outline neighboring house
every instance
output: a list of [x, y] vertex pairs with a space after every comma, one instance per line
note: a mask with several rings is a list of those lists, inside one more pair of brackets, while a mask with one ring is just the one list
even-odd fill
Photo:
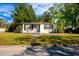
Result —
[[6, 32], [6, 28], [0, 28], [0, 32]]
[[52, 33], [53, 31], [56, 27], [56, 25], [51, 23], [24, 23], [22, 27], [22, 33]]

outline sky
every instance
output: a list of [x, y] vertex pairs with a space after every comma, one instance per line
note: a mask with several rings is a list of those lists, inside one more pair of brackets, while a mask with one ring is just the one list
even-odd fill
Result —
[[[6, 19], [5, 20], [9, 23], [11, 23], [13, 21], [13, 17], [12, 19], [11, 15], [14, 10], [17, 5], [18, 7], [18, 3], [0, 3], [0, 18]], [[41, 15], [51, 7], [54, 5], [50, 3], [46, 4], [48, 3], [28, 3], [28, 5], [32, 5], [33, 9], [34, 9], [35, 13], [37, 16]]]

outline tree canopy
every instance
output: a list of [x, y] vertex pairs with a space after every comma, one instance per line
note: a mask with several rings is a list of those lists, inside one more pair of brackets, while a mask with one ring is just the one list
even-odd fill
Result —
[[4, 27], [5, 21], [4, 19], [0, 18], [0, 28], [3, 27]]
[[26, 4], [22, 3], [20, 4], [18, 4], [20, 5], [16, 7], [14, 13], [13, 11], [12, 17], [14, 18], [14, 22], [19, 22], [17, 23], [22, 22], [34, 22], [36, 20], [36, 16], [34, 10], [33, 11], [31, 4], [30, 6], [26, 6]]
[[[54, 7], [49, 8], [49, 10], [51, 13], [52, 15], [53, 13], [53, 20], [55, 21], [57, 21], [57, 26], [56, 31], [59, 32], [64, 32], [65, 29], [70, 28], [75, 28], [79, 26], [79, 4], [75, 4], [71, 3], [72, 4], [55, 4]], [[55, 19], [56, 20], [54, 20], [54, 19]]]
[[36, 16], [34, 11], [31, 5], [28, 6], [24, 3], [20, 3], [16, 8], [15, 6], [15, 10], [12, 14], [12, 16], [14, 19], [12, 24], [13, 24], [15, 28], [14, 29], [22, 26], [20, 25], [23, 23], [31, 22], [35, 22], [36, 20]]
[[[78, 26], [79, 20], [79, 4], [75, 4], [71, 3], [73, 4], [64, 4], [64, 7], [62, 11], [61, 11], [64, 16], [65, 20], [66, 18], [67, 23], [68, 24], [72, 26], [73, 27], [74, 27]], [[67, 26], [68, 26], [69, 25], [67, 25]]]

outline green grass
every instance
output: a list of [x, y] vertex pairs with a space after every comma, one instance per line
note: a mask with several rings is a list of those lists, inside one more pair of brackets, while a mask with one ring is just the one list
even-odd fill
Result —
[[23, 41], [25, 37], [25, 39], [30, 39], [32, 35], [30, 34], [23, 34], [17, 33], [13, 33], [3, 32], [5, 33], [0, 33], [0, 45], [17, 45], [24, 44], [28, 44], [28, 42], [24, 41], [26, 42], [21, 41], [20, 39], [21, 37]]
[[[6, 39], [7, 40], [7, 39], [13, 39], [18, 37], [23, 37], [23, 36], [29, 35], [29, 34], [21, 34], [21, 33], [8, 33], [8, 32], [4, 32], [2, 33], [2, 32], [0, 33], [0, 41], [1, 39]], [[31, 34], [30, 34], [31, 35]]]
[[47, 44], [58, 44], [69, 45], [73, 45], [71, 44], [75, 45], [75, 44], [79, 45], [79, 34], [74, 34], [62, 33], [63, 34], [57, 33], [59, 34], [44, 34], [40, 35], [40, 37], [34, 40], [36, 41], [33, 41], [44, 45]]
[[34, 34], [28, 34], [16, 33], [2, 32], [0, 32], [0, 45], [27, 45], [33, 43], [31, 42], [37, 43], [44, 44], [42, 45], [47, 44], [79, 44], [79, 34], [71, 34], [65, 33], [51, 34], [36, 34], [41, 36], [38, 38], [34, 38], [36, 39], [32, 40], [32, 35]]

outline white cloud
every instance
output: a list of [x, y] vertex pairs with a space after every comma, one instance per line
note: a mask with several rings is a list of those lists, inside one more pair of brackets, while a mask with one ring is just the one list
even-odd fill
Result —
[[38, 15], [43, 14], [43, 12], [47, 11], [49, 8], [53, 6], [53, 2], [52, 4], [50, 3], [46, 4], [48, 3], [32, 3], [34, 4], [30, 4], [32, 5], [34, 10], [35, 10], [37, 16]]
[[1, 20], [2, 19], [4, 18], [0, 16]]
[[[32, 5], [34, 10], [36, 14], [36, 15], [40, 15], [44, 13], [46, 11], [51, 7], [53, 6], [53, 2], [52, 4], [50, 3], [31, 3], [31, 5]], [[14, 6], [12, 5], [4, 5], [0, 6], [0, 12], [3, 12], [3, 16], [11, 17], [11, 11], [14, 11]]]
[[13, 20], [7, 20], [8, 23], [12, 23]]
[[11, 13], [13, 12], [7, 12], [2, 14], [4, 15], [2, 16], [11, 17]]
[[15, 10], [13, 9], [15, 8], [11, 5], [9, 5], [5, 6], [7, 5], [3, 5], [1, 6], [0, 7], [0, 12], [7, 12]]
[[14, 10], [14, 6], [10, 5], [0, 5], [0, 14], [1, 14], [6, 17], [11, 17], [12, 10], [13, 12]]

